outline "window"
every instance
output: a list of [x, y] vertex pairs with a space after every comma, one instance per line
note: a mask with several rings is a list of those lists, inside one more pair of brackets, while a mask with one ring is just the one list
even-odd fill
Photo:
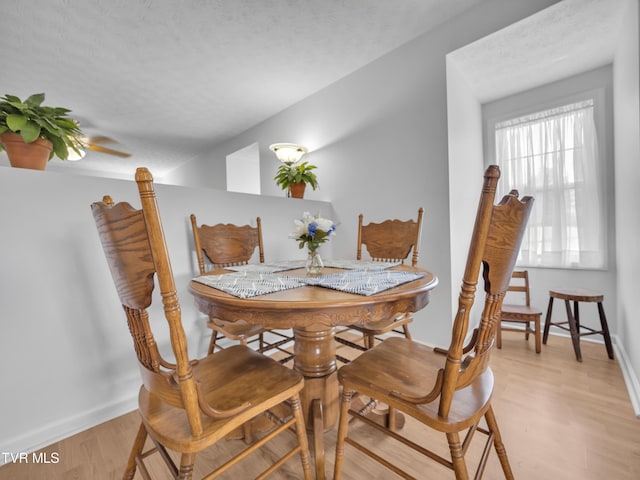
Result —
[[605, 231], [603, 186], [594, 116], [594, 103], [593, 98], [495, 123], [495, 156], [502, 173], [501, 185], [505, 188], [516, 188], [523, 194], [535, 196], [535, 201], [518, 260], [519, 265], [532, 267], [583, 268], [601, 269], [606, 267]]

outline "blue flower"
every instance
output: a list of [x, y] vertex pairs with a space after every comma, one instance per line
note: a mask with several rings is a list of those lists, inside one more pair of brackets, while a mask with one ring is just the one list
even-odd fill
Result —
[[314, 221], [308, 225], [308, 232], [310, 236], [312, 239], [315, 238], [315, 234], [318, 227], [317, 223]]

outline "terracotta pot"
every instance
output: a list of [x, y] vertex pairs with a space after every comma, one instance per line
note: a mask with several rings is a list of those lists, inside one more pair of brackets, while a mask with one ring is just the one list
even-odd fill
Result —
[[303, 198], [305, 189], [306, 187], [306, 183], [302, 182], [302, 183], [289, 184], [289, 190], [292, 198]]
[[53, 147], [51, 142], [45, 139], [40, 138], [31, 143], [25, 143], [20, 135], [15, 133], [5, 133], [0, 135], [0, 139], [9, 158], [10, 163], [12, 167], [33, 169], [38, 170], [45, 170]]

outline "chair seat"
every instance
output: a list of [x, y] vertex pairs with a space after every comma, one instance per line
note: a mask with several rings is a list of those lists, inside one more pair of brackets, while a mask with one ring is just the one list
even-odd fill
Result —
[[376, 335], [380, 335], [388, 332], [394, 329], [407, 325], [413, 321], [413, 317], [409, 314], [403, 313], [391, 319], [385, 319], [377, 321], [368, 322], [362, 325], [354, 324], [349, 326], [350, 329], [356, 330], [365, 333]]
[[521, 320], [527, 321], [531, 321], [531, 316], [536, 315], [542, 316], [542, 312], [540, 309], [533, 307], [524, 305], [506, 304], [502, 304], [502, 316], [504, 320], [509, 321], [513, 319], [518, 319], [517, 316], [522, 316]]
[[217, 319], [212, 319], [207, 323], [208, 327], [221, 333], [226, 337], [232, 340], [238, 341], [244, 339], [263, 333], [265, 329], [259, 325], [254, 325], [242, 320], [234, 322], [223, 322]]
[[203, 433], [199, 438], [193, 437], [184, 409], [172, 407], [142, 387], [139, 393], [139, 410], [144, 424], [151, 436], [168, 448], [182, 453], [197, 452], [211, 445], [228, 434], [240, 425], [258, 414], [287, 400], [303, 388], [303, 377], [297, 372], [245, 346], [236, 345], [207, 356], [193, 366], [194, 378], [200, 383], [208, 403], [214, 408], [221, 410], [228, 410], [250, 401], [251, 406], [246, 410], [234, 416], [224, 419], [214, 419], [203, 414]]
[[398, 337], [388, 339], [362, 354], [350, 363], [340, 368], [338, 374], [340, 382], [346, 390], [353, 390], [383, 402], [442, 432], [453, 432], [470, 427], [478, 421], [489, 407], [493, 385], [493, 374], [489, 368], [470, 385], [455, 392], [449, 416], [443, 419], [438, 414], [440, 396], [428, 404], [413, 404], [389, 393], [399, 392], [408, 396], [419, 397], [428, 394], [435, 385], [436, 375], [440, 368], [444, 368], [446, 356], [434, 352], [432, 348], [413, 341]]

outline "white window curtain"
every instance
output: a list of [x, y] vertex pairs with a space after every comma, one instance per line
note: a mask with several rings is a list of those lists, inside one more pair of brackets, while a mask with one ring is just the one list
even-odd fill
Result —
[[518, 261], [519, 265], [537, 267], [605, 269], [605, 230], [602, 182], [599, 164], [593, 100], [588, 100], [497, 123], [495, 127], [496, 160], [502, 171], [501, 188], [517, 188], [522, 195], [535, 195], [535, 201]]

